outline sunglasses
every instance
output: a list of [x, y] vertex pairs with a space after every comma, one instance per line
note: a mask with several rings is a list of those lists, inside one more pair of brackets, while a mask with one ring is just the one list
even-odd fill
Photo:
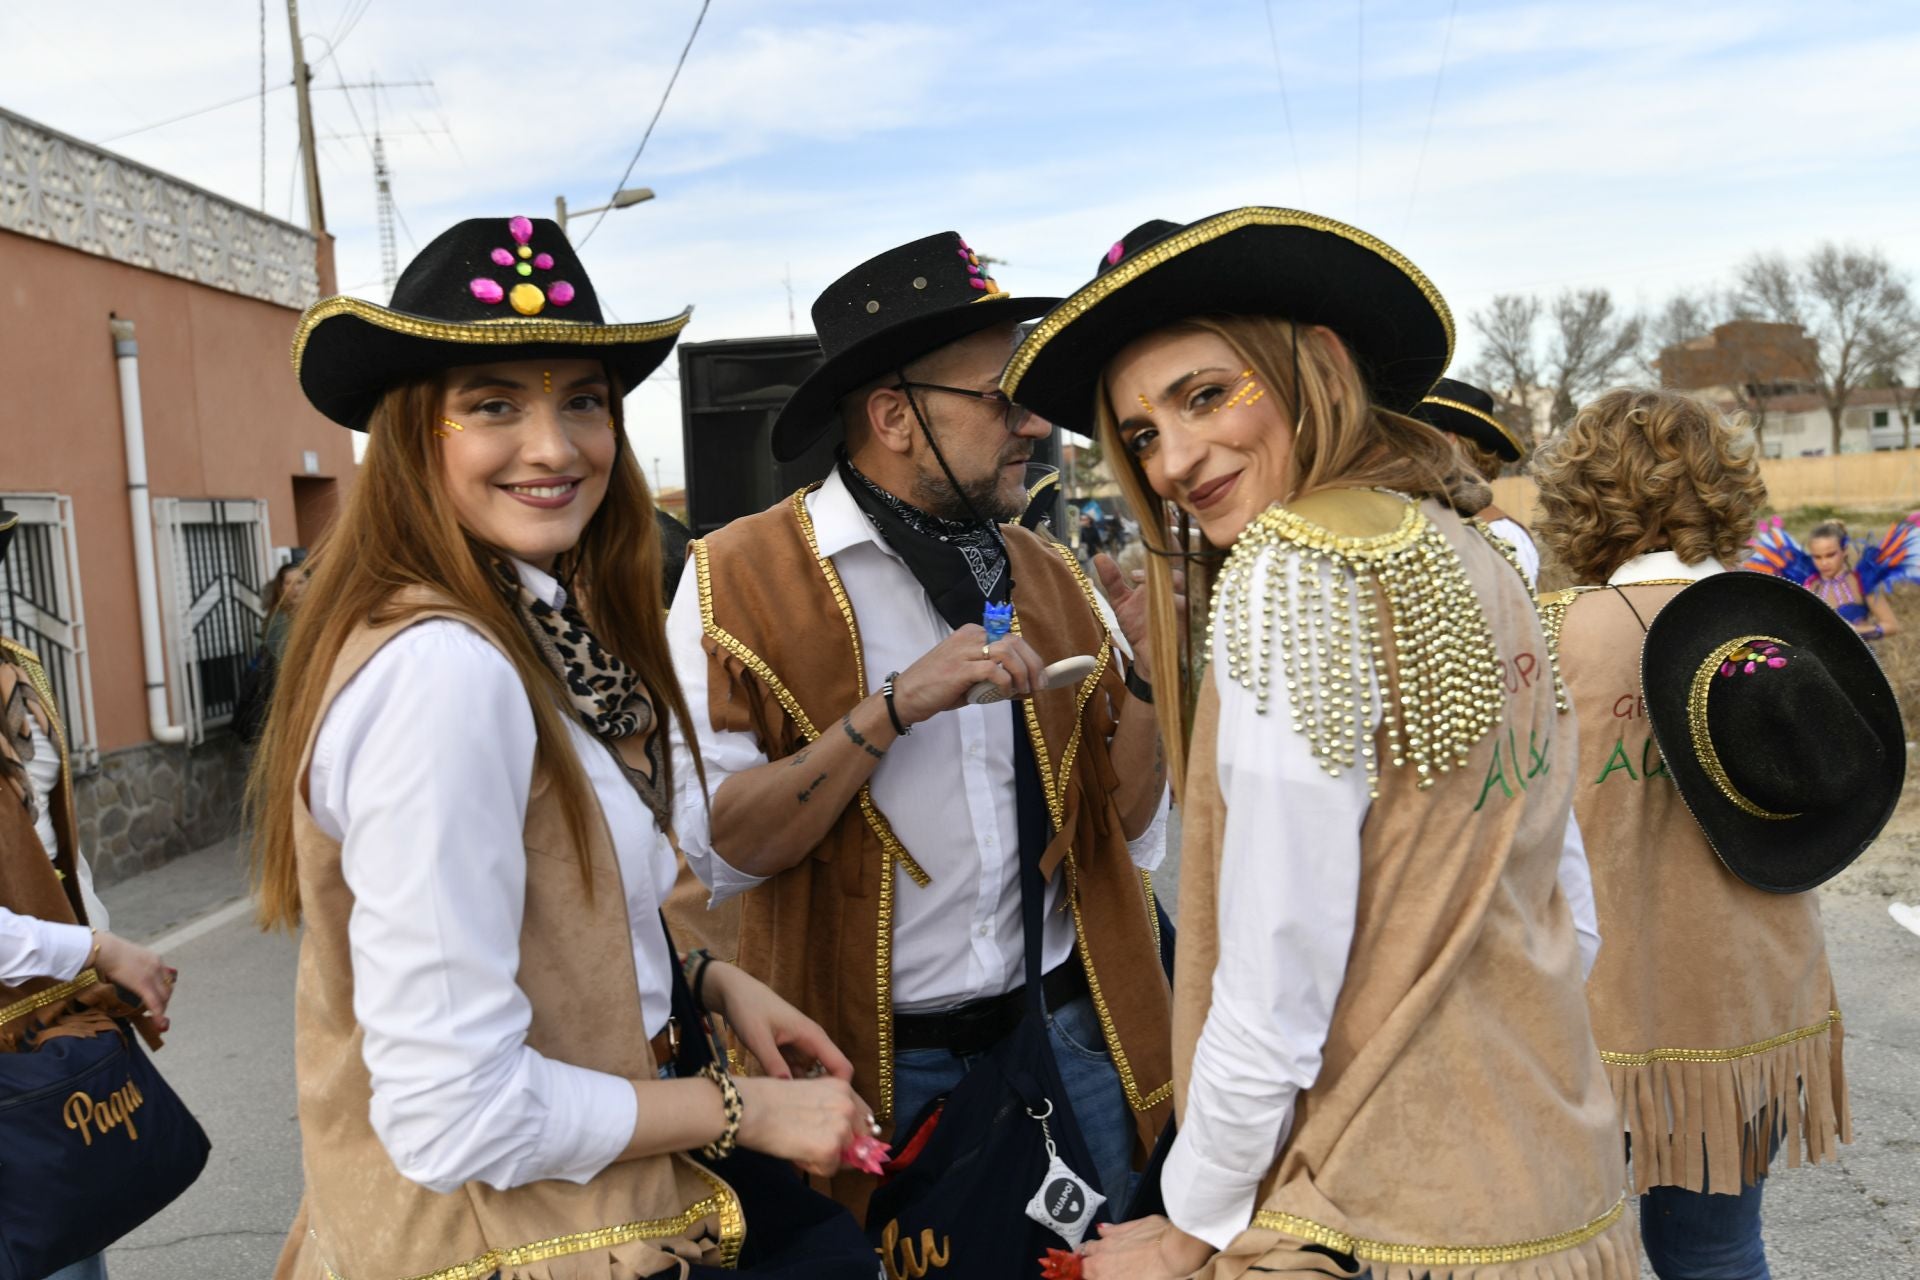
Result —
[[1006, 430], [1011, 434], [1019, 431], [1032, 417], [1032, 411], [1011, 401], [1001, 389], [982, 391], [928, 383], [903, 380], [888, 389], [901, 390], [917, 389], [937, 391], [992, 402], [1003, 407]]

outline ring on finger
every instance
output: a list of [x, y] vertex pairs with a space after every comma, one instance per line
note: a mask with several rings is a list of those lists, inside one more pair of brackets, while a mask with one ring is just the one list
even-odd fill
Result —
[[990, 644], [983, 644], [982, 652], [985, 659], [994, 660], [994, 656], [992, 653]]

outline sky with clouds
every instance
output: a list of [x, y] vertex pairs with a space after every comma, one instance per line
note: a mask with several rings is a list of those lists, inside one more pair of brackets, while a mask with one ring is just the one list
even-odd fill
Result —
[[[1401, 249], [1435, 280], [1456, 312], [1462, 363], [1475, 353], [1468, 316], [1497, 293], [1606, 285], [1629, 306], [1716, 284], [1753, 251], [1799, 252], [1825, 239], [1877, 246], [1908, 270], [1920, 270], [1920, 6], [1901, 0], [1288, 0], [716, 0], [631, 184], [653, 186], [657, 200], [608, 215], [581, 252], [603, 298], [623, 321], [659, 318], [695, 303], [688, 341], [789, 331], [788, 279], [801, 332], [813, 297], [841, 271], [891, 245], [947, 228], [999, 259], [999, 282], [1017, 293], [1062, 293], [1081, 283], [1112, 240], [1149, 217], [1185, 221], [1244, 203], [1286, 204], [1353, 222]], [[402, 262], [448, 223], [477, 214], [550, 214], [557, 193], [579, 208], [603, 202], [632, 154], [700, 7], [699, 0], [304, 0], [300, 15], [316, 83], [431, 80], [433, 87], [315, 92], [323, 186], [343, 289], [384, 302], [368, 131], [378, 121], [390, 153]], [[143, 126], [259, 89], [262, 1], [5, 0], [0, 6], [0, 106], [249, 204], [304, 224], [285, 6], [265, 4], [265, 164], [256, 98], [154, 129]], [[640, 456], [660, 459], [658, 482], [680, 483], [678, 385], [657, 375], [628, 404]]]

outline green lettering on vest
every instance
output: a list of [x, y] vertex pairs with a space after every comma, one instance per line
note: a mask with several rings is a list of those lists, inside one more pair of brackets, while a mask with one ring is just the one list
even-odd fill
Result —
[[1529, 789], [1528, 778], [1532, 775], [1523, 768], [1518, 750], [1513, 728], [1510, 723], [1507, 730], [1508, 752], [1508, 759], [1513, 765], [1515, 777], [1523, 791]]
[[1617, 740], [1608, 762], [1594, 782], [1597, 785], [1606, 781], [1610, 774], [1620, 769], [1624, 769], [1632, 780], [1638, 780], [1639, 776], [1635, 771], [1624, 749], [1623, 741]]
[[1473, 809], [1477, 813], [1483, 806], [1493, 786], [1497, 783], [1509, 799], [1514, 798], [1515, 792], [1506, 779], [1501, 743], [1497, 737], [1494, 741], [1494, 749], [1480, 796]]
[[1641, 772], [1646, 781], [1658, 776], [1671, 776], [1660, 754], [1654, 740], [1650, 737], [1643, 743]]
[[1529, 744], [1529, 754], [1531, 759], [1527, 774], [1529, 778], [1545, 774], [1550, 768], [1551, 739], [1542, 745], [1537, 739], [1537, 731], [1530, 731]]

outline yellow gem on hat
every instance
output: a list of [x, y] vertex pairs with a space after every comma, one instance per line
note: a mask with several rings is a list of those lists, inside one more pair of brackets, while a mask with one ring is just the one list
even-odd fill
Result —
[[514, 286], [508, 295], [508, 299], [513, 308], [522, 315], [530, 316], [537, 315], [544, 307], [547, 300], [539, 287], [530, 283], [523, 282]]
[[524, 244], [518, 247], [518, 256], [523, 259], [527, 259], [532, 257], [532, 251], [529, 246]]

